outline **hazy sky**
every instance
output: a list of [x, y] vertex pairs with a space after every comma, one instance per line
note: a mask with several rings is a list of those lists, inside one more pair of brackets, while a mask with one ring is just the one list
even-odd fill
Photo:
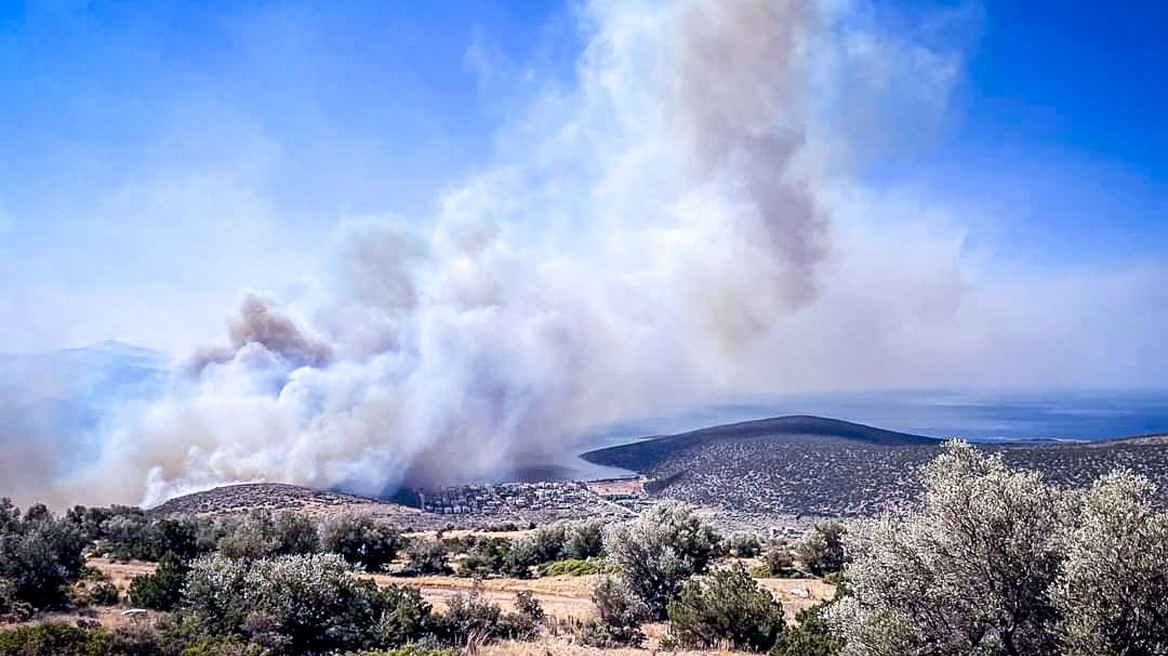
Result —
[[[242, 294], [253, 289], [308, 308], [328, 292], [340, 225], [374, 219], [420, 222], [435, 213], [444, 194], [522, 149], [523, 119], [575, 88], [590, 27], [575, 4], [488, 1], [150, 2], [49, 0], [0, 4], [0, 352], [29, 352], [117, 339], [182, 354], [219, 335]], [[871, 208], [870, 216], [895, 213], [898, 225], [938, 226], [954, 240], [968, 284], [1005, 282], [1038, 315], [1049, 294], [1063, 294], [1053, 312], [1097, 309], [1120, 327], [1120, 336], [1093, 326], [1086, 347], [1110, 348], [1106, 340], [1150, 339], [1161, 326], [1134, 312], [1164, 316], [1163, 276], [1168, 244], [1168, 43], [1162, 36], [1168, 6], [1156, 0], [1134, 0], [1117, 5], [1037, 1], [867, 3], [835, 0], [862, 16], [952, 55], [952, 88], [935, 112], [901, 107], [893, 83], [877, 117], [855, 117], [856, 175], [865, 197], [896, 200]], [[1143, 357], [1130, 356], [1131, 380], [1142, 384], [1161, 374]]]

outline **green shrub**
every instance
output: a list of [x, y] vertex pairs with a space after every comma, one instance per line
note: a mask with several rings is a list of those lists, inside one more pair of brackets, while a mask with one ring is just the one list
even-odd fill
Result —
[[8, 595], [13, 602], [23, 602], [35, 609], [50, 609], [64, 607], [68, 601], [69, 585], [80, 579], [84, 566], [83, 550], [87, 543], [87, 538], [74, 522], [64, 519], [57, 519], [42, 505], [31, 506], [23, 516], [6, 498], [0, 501], [0, 577], [8, 582]]
[[24, 621], [30, 618], [35, 614], [35, 611], [28, 603], [14, 599], [13, 589], [10, 581], [0, 578], [0, 624], [11, 622], [17, 622]]
[[610, 649], [629, 646], [638, 647], [644, 642], [645, 637], [639, 628], [627, 631], [619, 631], [597, 620], [588, 620], [579, 625], [574, 632], [574, 639], [579, 644], [600, 649]]
[[221, 518], [215, 528], [218, 550], [227, 556], [234, 558], [257, 559], [283, 555], [307, 555], [321, 552], [321, 537], [315, 520], [300, 513], [292, 512], [283, 512], [274, 517], [266, 512], [254, 512], [246, 515]]
[[460, 646], [465, 645], [469, 642], [486, 643], [503, 637], [501, 624], [502, 610], [498, 605], [483, 598], [480, 590], [476, 585], [469, 594], [457, 593], [450, 599], [447, 611], [436, 619], [437, 634], [445, 643]]
[[811, 574], [818, 576], [840, 571], [847, 562], [843, 539], [847, 531], [842, 523], [835, 521], [818, 522], [795, 547], [796, 555], [804, 570]]
[[107, 632], [100, 630], [89, 630], [59, 622], [47, 622], [38, 624], [0, 631], [0, 656], [112, 656], [112, 636]]
[[209, 635], [228, 635], [240, 632], [248, 609], [244, 597], [244, 579], [248, 571], [248, 565], [245, 561], [228, 558], [220, 554], [212, 554], [192, 561], [183, 592], [183, 607], [195, 625], [198, 632]]
[[560, 559], [563, 554], [566, 537], [566, 526], [560, 522], [539, 528], [531, 537], [524, 541], [526, 550], [530, 555], [530, 563], [535, 565]]
[[823, 617], [823, 611], [827, 605], [822, 603], [801, 611], [796, 616], [796, 627], [788, 628], [780, 634], [768, 656], [838, 656], [844, 647], [844, 640], [831, 632], [829, 627]]
[[456, 646], [471, 644], [484, 644], [504, 639], [528, 640], [536, 635], [544, 617], [543, 610], [530, 594], [520, 593], [516, 599], [517, 612], [504, 613], [498, 605], [482, 597], [480, 588], [476, 584], [468, 594], [458, 593], [451, 598], [446, 612], [435, 618], [435, 633], [444, 643]]
[[638, 646], [644, 642], [645, 636], [641, 628], [642, 623], [649, 619], [650, 613], [642, 601], [622, 579], [612, 576], [606, 576], [599, 581], [593, 591], [592, 600], [599, 616], [599, 621], [587, 623], [576, 636], [585, 644], [600, 647], [627, 646]]
[[750, 558], [758, 556], [761, 552], [762, 547], [758, 537], [752, 534], [739, 533], [731, 536], [728, 540], [726, 545], [727, 551], [730, 555], [741, 558]]
[[159, 633], [154, 624], [148, 621], [135, 621], [114, 630], [112, 634], [111, 654], [118, 656], [177, 656], [188, 641], [184, 641], [180, 643], [170, 643]]
[[144, 608], [163, 611], [170, 611], [177, 607], [182, 598], [183, 591], [190, 569], [189, 565], [172, 554], [166, 554], [152, 574], [137, 576], [132, 579], [129, 589], [129, 596], [132, 604]]
[[398, 647], [421, 640], [432, 630], [434, 624], [431, 606], [422, 597], [418, 589], [407, 586], [391, 586], [384, 587], [380, 592], [380, 616], [374, 632], [374, 641], [380, 646]]
[[278, 515], [272, 523], [270, 531], [272, 550], [272, 555], [306, 555], [321, 552], [321, 541], [320, 532], [316, 521], [300, 513], [292, 512], [285, 512]]
[[411, 573], [419, 575], [437, 575], [448, 574], [453, 571], [448, 562], [448, 551], [446, 545], [440, 540], [428, 541], [414, 540], [407, 549], [408, 563], [408, 568]]
[[111, 579], [108, 574], [101, 570], [91, 566], [84, 566], [81, 575], [81, 580], [95, 583], [111, 581]]
[[352, 566], [360, 567], [369, 572], [375, 572], [381, 570], [383, 566], [393, 561], [402, 546], [402, 538], [396, 527], [366, 515], [345, 514], [334, 518], [326, 523], [321, 534], [321, 542], [324, 551], [339, 555]]
[[259, 645], [252, 643], [248, 643], [236, 636], [225, 637], [221, 636], [205, 636], [200, 638], [181, 652], [180, 656], [267, 656], [271, 653]]
[[515, 543], [504, 538], [488, 538], [476, 540], [470, 547], [458, 571], [459, 576], [475, 578], [486, 578], [494, 576], [517, 578], [530, 578], [533, 557], [528, 545], [524, 543]]
[[606, 573], [612, 573], [616, 571], [614, 566], [601, 558], [594, 557], [585, 560], [575, 559], [566, 559], [540, 565], [537, 570], [540, 577], [560, 576], [582, 576]]
[[263, 513], [250, 513], [219, 518], [216, 525], [217, 545], [218, 552], [229, 558], [237, 559], [256, 560], [272, 556], [276, 549], [271, 533], [270, 519]]
[[104, 537], [103, 528], [105, 523], [112, 517], [114, 512], [112, 508], [88, 508], [84, 506], [77, 505], [66, 512], [65, 519], [74, 525], [85, 535], [87, 540], [91, 542]]
[[582, 560], [601, 557], [604, 553], [603, 540], [603, 523], [598, 521], [591, 521], [571, 525], [566, 531], [566, 536], [563, 548], [563, 557], [567, 559]]
[[543, 623], [545, 616], [544, 610], [532, 593], [525, 591], [516, 592], [516, 612], [503, 615], [501, 633], [508, 638], [516, 640], [529, 640], [535, 637]]
[[754, 651], [765, 651], [771, 648], [784, 627], [782, 606], [776, 602], [770, 593], [755, 582], [739, 562], [732, 567], [713, 572], [706, 580], [687, 581], [678, 596], [669, 603], [670, 639], [680, 646], [695, 648], [712, 648], [727, 641], [736, 649], [748, 649]]
[[650, 507], [637, 519], [608, 527], [605, 537], [605, 549], [609, 558], [617, 567], [628, 588], [642, 600], [654, 619], [665, 619], [669, 602], [679, 591], [683, 582], [692, 575], [705, 572], [719, 550], [719, 538], [713, 528], [690, 506], [674, 501], [665, 501]]
[[797, 572], [794, 567], [794, 560], [789, 546], [783, 543], [773, 545], [764, 555], [763, 559], [770, 576], [775, 577], [789, 577], [795, 575]]
[[99, 606], [110, 606], [117, 605], [120, 601], [120, 594], [115, 584], [111, 580], [90, 584], [87, 588], [87, 594], [89, 603]]
[[151, 520], [139, 509], [115, 508], [96, 532], [104, 539], [105, 549], [112, 557], [123, 560], [135, 559], [156, 562], [168, 554], [183, 560], [189, 560], [214, 549], [215, 545], [212, 540], [207, 539], [205, 521], [190, 517], [176, 517]]
[[343, 560], [332, 553], [315, 555], [285, 556], [254, 561], [244, 575], [242, 600], [246, 611], [243, 628], [252, 641], [279, 651], [295, 654], [332, 652], [347, 649], [357, 649], [365, 647], [379, 619], [380, 599], [376, 586], [370, 581], [359, 581], [350, 576]]

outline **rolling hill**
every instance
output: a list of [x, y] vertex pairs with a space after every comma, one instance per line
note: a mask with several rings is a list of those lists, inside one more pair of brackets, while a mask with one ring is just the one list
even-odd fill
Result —
[[[860, 517], [904, 509], [916, 501], [921, 487], [920, 468], [939, 454], [942, 441], [839, 420], [808, 416], [790, 416], [716, 426], [680, 434], [647, 438], [629, 444], [592, 451], [582, 455], [587, 461], [632, 470], [649, 478], [644, 488], [654, 496], [673, 498], [718, 510], [719, 515], [743, 526], [773, 526], [781, 517]], [[979, 444], [981, 449], [1000, 454], [1008, 465], [1041, 472], [1048, 480], [1069, 487], [1085, 487], [1119, 466], [1147, 476], [1159, 486], [1161, 502], [1168, 503], [1168, 442], [1162, 434], [1143, 437], [1103, 441], [1035, 441]]]
[[887, 430], [842, 420], [803, 415], [795, 415], [720, 425], [674, 435], [648, 437], [629, 444], [596, 450], [581, 454], [584, 460], [596, 464], [621, 468], [642, 473], [650, 472], [690, 449], [727, 442], [764, 439], [778, 441], [812, 438], [827, 440], [839, 440], [874, 446], [933, 446], [939, 443], [938, 439]]

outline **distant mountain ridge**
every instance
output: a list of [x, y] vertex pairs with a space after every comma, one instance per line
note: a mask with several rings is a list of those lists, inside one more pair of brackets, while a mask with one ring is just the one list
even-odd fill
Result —
[[115, 341], [108, 341], [85, 347], [29, 354], [0, 355], [0, 444], [9, 439], [19, 440], [42, 439], [61, 441], [94, 428], [106, 416], [127, 402], [155, 397], [165, 389], [172, 365], [169, 357], [157, 351]]
[[940, 439], [888, 430], [843, 420], [806, 415], [792, 415], [714, 426], [672, 435], [646, 437], [633, 443], [590, 451], [580, 456], [588, 462], [640, 472], [647, 472], [681, 452], [694, 447], [715, 443], [760, 438], [813, 437], [850, 441], [871, 445], [890, 446], [923, 446], [940, 444]]

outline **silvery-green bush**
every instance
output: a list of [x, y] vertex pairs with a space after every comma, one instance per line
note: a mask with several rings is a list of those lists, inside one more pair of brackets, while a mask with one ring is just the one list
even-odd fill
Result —
[[71, 521], [57, 518], [43, 505], [32, 505], [23, 514], [5, 498], [0, 500], [0, 579], [4, 580], [5, 595], [10, 601], [27, 604], [35, 609], [50, 609], [64, 607], [68, 602], [68, 586], [80, 578], [84, 564], [83, 551], [88, 541], [84, 533]]
[[603, 537], [604, 523], [597, 520], [574, 523], [566, 528], [566, 537], [563, 552], [563, 557], [569, 559], [584, 560], [591, 558], [602, 556], [604, 552]]
[[870, 656], [946, 656], [956, 654], [1058, 654], [1055, 620], [1057, 612], [1049, 593], [1060, 572], [1062, 557], [1061, 535], [1073, 519], [1073, 496], [1045, 483], [1040, 474], [1008, 468], [999, 456], [987, 455], [962, 442], [951, 442], [925, 469], [925, 492], [921, 508], [905, 517], [883, 519], [854, 527], [844, 540], [852, 559], [845, 572], [850, 594], [832, 608], [833, 625], [848, 640], [843, 654]]
[[1168, 654], [1168, 515], [1153, 508], [1156, 487], [1145, 478], [1124, 470], [1104, 477], [1082, 496], [1076, 525], [1067, 535], [1065, 560], [1052, 592], [1054, 602], [1062, 617], [1058, 628], [1066, 656], [1093, 656], [1103, 654], [1161, 656]]
[[276, 654], [312, 654], [401, 645], [418, 639], [431, 629], [430, 608], [415, 590], [391, 586], [380, 590], [371, 580], [355, 578], [348, 570], [347, 562], [336, 554], [294, 555], [255, 560], [233, 559], [217, 554], [195, 560], [188, 574], [181, 611], [193, 620], [199, 635], [240, 635]]
[[657, 504], [644, 511], [637, 519], [609, 526], [605, 532], [604, 547], [609, 559], [618, 567], [620, 576], [628, 587], [644, 603], [653, 619], [666, 619], [668, 603], [680, 590], [683, 582], [692, 575], [705, 572], [719, 550], [719, 537], [710, 524], [700, 517], [693, 507], [674, 501], [665, 501]]
[[840, 521], [823, 521], [816, 523], [813, 527], [795, 546], [795, 555], [804, 571], [817, 576], [821, 576], [842, 570], [847, 560], [844, 539], [847, 529]]

